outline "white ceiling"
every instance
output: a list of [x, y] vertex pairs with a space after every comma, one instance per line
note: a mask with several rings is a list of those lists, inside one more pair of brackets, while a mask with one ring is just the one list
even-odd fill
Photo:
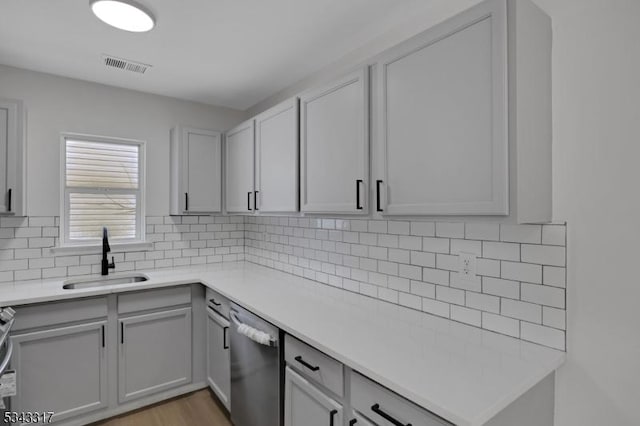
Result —
[[[98, 20], [90, 11], [89, 0], [1, 0], [0, 5], [0, 63], [100, 83], [244, 110], [390, 30], [426, 9], [436, 0], [139, 0], [154, 12], [158, 24], [150, 33], [129, 33], [112, 28]], [[104, 53], [153, 65], [152, 69], [143, 75], [104, 67], [101, 56]]]

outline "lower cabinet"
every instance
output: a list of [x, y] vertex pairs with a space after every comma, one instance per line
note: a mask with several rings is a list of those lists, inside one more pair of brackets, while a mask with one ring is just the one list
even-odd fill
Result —
[[285, 380], [285, 426], [338, 426], [343, 424], [343, 410], [342, 405], [335, 401], [318, 388], [298, 374], [289, 367], [286, 367]]
[[119, 403], [125, 402], [175, 387], [190, 383], [192, 376], [192, 332], [191, 307], [138, 315], [119, 319], [119, 357], [118, 361]]
[[52, 421], [58, 421], [71, 417], [89, 413], [107, 406], [108, 402], [107, 392], [108, 388], [107, 380], [106, 339], [105, 335], [106, 321], [96, 321], [87, 323], [13, 335], [14, 352], [12, 359], [12, 368], [17, 371], [17, 395], [12, 400], [12, 411], [21, 412], [39, 412], [48, 411], [55, 412]]
[[210, 387], [227, 409], [230, 410], [230, 363], [228, 331], [230, 326], [229, 321], [208, 307], [207, 312], [207, 325], [206, 329], [207, 337], [207, 381]]

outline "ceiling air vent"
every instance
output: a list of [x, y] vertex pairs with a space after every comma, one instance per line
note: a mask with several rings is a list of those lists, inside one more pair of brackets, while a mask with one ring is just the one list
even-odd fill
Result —
[[103, 55], [103, 59], [106, 66], [128, 71], [144, 74], [148, 69], [152, 67], [151, 65], [141, 63], [129, 60], [108, 55]]

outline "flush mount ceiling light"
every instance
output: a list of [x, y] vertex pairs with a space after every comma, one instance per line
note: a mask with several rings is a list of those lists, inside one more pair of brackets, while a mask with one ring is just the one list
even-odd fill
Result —
[[93, 12], [100, 20], [116, 28], [127, 31], [134, 32], [143, 32], [150, 31], [155, 25], [155, 20], [151, 13], [143, 6], [136, 2], [131, 0], [91, 0], [90, 5]]

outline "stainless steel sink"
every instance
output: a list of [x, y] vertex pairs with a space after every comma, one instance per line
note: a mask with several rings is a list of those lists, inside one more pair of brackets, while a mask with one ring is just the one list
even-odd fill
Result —
[[142, 274], [132, 274], [130, 275], [121, 275], [99, 278], [66, 280], [63, 286], [63, 289], [80, 289], [105, 286], [123, 284], [129, 284], [147, 281], [148, 277]]

